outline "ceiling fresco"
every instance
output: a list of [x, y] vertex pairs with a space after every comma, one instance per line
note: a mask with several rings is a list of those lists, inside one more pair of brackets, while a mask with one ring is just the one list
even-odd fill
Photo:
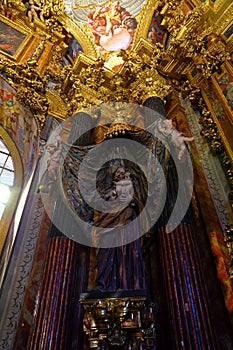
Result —
[[[83, 22], [87, 22], [87, 17], [90, 11], [95, 10], [97, 10], [108, 6], [117, 1], [110, 1], [112, 0], [104, 1], [94, 1], [96, 2], [85, 0], [81, 0], [77, 1], [73, 0], [66, 0], [64, 1], [66, 9], [66, 12], [70, 15], [77, 21], [82, 23]], [[142, 8], [142, 5], [146, 3], [146, 1], [144, 0], [120, 0], [119, 5], [127, 9], [132, 15], [136, 17], [140, 12]]]
[[124, 0], [120, 1], [98, 1], [94, 3], [90, 1], [72, 1], [69, 0], [65, 1], [66, 11], [73, 19], [85, 29], [86, 33], [93, 36], [93, 40], [100, 54], [108, 52], [117, 52], [122, 49], [125, 50], [130, 48], [133, 42], [134, 37], [140, 18], [143, 6], [145, 1]]

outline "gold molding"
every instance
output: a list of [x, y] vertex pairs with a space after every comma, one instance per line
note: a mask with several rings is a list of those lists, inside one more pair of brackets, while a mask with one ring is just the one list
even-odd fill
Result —
[[19, 62], [21, 58], [22, 59], [26, 52], [26, 47], [28, 46], [30, 47], [33, 43], [32, 39], [33, 39], [32, 33], [27, 26], [23, 26], [16, 22], [10, 20], [0, 14], [0, 21], [4, 23], [14, 29], [26, 36], [25, 37], [22, 41], [22, 42], [13, 55], [7, 53], [2, 50], [0, 50], [0, 54], [12, 60]]
[[231, 75], [233, 79], [233, 67], [230, 63], [226, 61], [225, 64], [226, 68]]
[[[227, 8], [226, 3], [224, 9], [224, 10], [222, 14], [218, 13], [215, 24], [217, 30], [216, 31], [217, 34], [224, 34], [224, 33], [232, 23], [233, 13], [233, 4], [231, 1], [231, 0], [229, 1], [229, 5]], [[227, 40], [227, 38], [226, 37], [226, 41], [230, 40], [230, 38]], [[226, 2], [225, 0], [224, 2]]]
[[73, 71], [75, 74], [80, 73], [80, 72], [84, 65], [86, 67], [94, 63], [96, 58], [93, 58], [86, 54], [81, 52], [78, 56], [76, 61], [75, 62], [73, 67]]
[[[211, 1], [209, 1], [209, 4], [208, 4], [214, 12], [215, 13], [219, 15], [220, 10], [223, 8], [225, 9], [227, 6], [231, 5], [232, 1], [230, 0], [216, 0], [215, 2]], [[220, 18], [222, 17], [218, 16], [219, 20], [220, 20]]]

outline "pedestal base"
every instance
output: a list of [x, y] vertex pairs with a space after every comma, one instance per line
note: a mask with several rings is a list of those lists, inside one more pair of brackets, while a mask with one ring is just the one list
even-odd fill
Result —
[[151, 302], [146, 290], [119, 290], [115, 292], [103, 292], [97, 290], [80, 294], [80, 302], [84, 307], [85, 312], [83, 322], [83, 327], [89, 341], [90, 349], [121, 349], [126, 350], [134, 348], [152, 350], [156, 350], [156, 323], [155, 325], [156, 309], [155, 304]]

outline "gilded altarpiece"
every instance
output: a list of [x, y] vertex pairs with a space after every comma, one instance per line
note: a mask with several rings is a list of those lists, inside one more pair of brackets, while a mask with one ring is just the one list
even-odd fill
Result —
[[[193, 37], [194, 47], [190, 46], [189, 35], [200, 30], [200, 41], [207, 35], [209, 28], [204, 28], [205, 32], [202, 36], [201, 29], [206, 17], [211, 14], [212, 20], [223, 17], [229, 3], [221, 1], [202, 3], [193, 0], [182, 3], [178, 8], [176, 0], [168, 4], [162, 1], [137, 2], [137, 10], [131, 21], [132, 28], [127, 27], [120, 31], [128, 41], [126, 47], [121, 43], [119, 49], [109, 50], [110, 42], [106, 43], [95, 30], [103, 30], [90, 21], [96, 21], [94, 11], [100, 10], [98, 15], [103, 18], [109, 17], [107, 2], [103, 4], [89, 4], [73, 5], [71, 13], [85, 8], [87, 23], [79, 24], [66, 13], [60, 12], [58, 18], [51, 7], [50, 14], [54, 21], [50, 22], [50, 16], [43, 21], [40, 17], [31, 22], [27, 16], [25, 4], [21, 3], [18, 10], [18, 1], [12, 6], [15, 13], [11, 20], [1, 15], [2, 26], [8, 26], [18, 33], [20, 41], [19, 46], [13, 46], [8, 42], [3, 42], [1, 50], [2, 65], [7, 67], [5, 76], [16, 91], [20, 92], [19, 85], [27, 87], [18, 95], [36, 119], [25, 113], [23, 123], [15, 100], [8, 110], [18, 118], [10, 118], [4, 116], [4, 127], [9, 128], [23, 151], [29, 141], [34, 144], [36, 154], [26, 154], [22, 151], [23, 163], [30, 162], [30, 156], [36, 159], [38, 150], [37, 139], [47, 119], [52, 116], [58, 120], [65, 119], [75, 112], [91, 105], [114, 100], [142, 103], [155, 96], [161, 98], [166, 104], [167, 117], [173, 120], [173, 125], [182, 132], [191, 136], [187, 123], [185, 107], [182, 107], [177, 94], [188, 94], [192, 98], [200, 87], [205, 104], [215, 123], [227, 153], [232, 161], [232, 110], [230, 92], [233, 79], [231, 62], [224, 62], [213, 74], [208, 71], [212, 61], [202, 63], [201, 44]], [[40, 288], [38, 281], [42, 280], [47, 289], [51, 281], [42, 273], [52, 264], [58, 276], [67, 281], [67, 290], [75, 285], [77, 276], [80, 280], [84, 276], [75, 270], [75, 263], [88, 266], [86, 256], [87, 252], [75, 242], [60, 238], [55, 229], [55, 239], [49, 239], [47, 254], [41, 247], [47, 245], [47, 232], [52, 230], [47, 216], [43, 212], [39, 193], [36, 193], [30, 213], [31, 227], [27, 221], [22, 243], [27, 242], [23, 249], [22, 260], [18, 262], [20, 266], [29, 266], [34, 256], [34, 261], [30, 272], [26, 268], [16, 273], [15, 282], [23, 280], [25, 291], [10, 300], [18, 301], [8, 310], [15, 312], [15, 305], [20, 305], [22, 313], [16, 312], [14, 316], [15, 324], [20, 320], [15, 341], [15, 350], [27, 346], [27, 337], [32, 327], [32, 316]], [[212, 219], [211, 215], [215, 212], [196, 147], [194, 142], [189, 148], [195, 163], [194, 170], [197, 177], [204, 178], [196, 185], [192, 198], [194, 217], [198, 222], [200, 250], [204, 255], [204, 271], [209, 288], [211, 289], [211, 278], [208, 274], [208, 264], [213, 267], [210, 255], [206, 257], [205, 248], [209, 249], [209, 242], [216, 262], [218, 279], [221, 281], [228, 313], [232, 315], [232, 292], [229, 274], [230, 262], [222, 227], [216, 218]], [[160, 281], [157, 262], [149, 260], [158, 246], [153, 242], [148, 249], [147, 264], [151, 269], [151, 285]], [[4, 346], [12, 346], [16, 329], [5, 322]], [[127, 11], [132, 14], [134, 2], [120, 1], [121, 11]], [[163, 243], [181, 252], [181, 246], [175, 245], [175, 236]], [[218, 34], [224, 32], [229, 26], [229, 20], [218, 26]], [[110, 25], [108, 35], [114, 37], [114, 30], [121, 29]], [[67, 264], [71, 266], [70, 270], [76, 277], [72, 279], [65, 268]], [[193, 61], [190, 53], [193, 48], [199, 50]], [[164, 251], [168, 261], [172, 257], [171, 249]], [[59, 284], [59, 298], [64, 301], [65, 296]], [[191, 233], [187, 231], [186, 236], [180, 231], [180, 243]], [[178, 91], [174, 102], [170, 94], [173, 89]], [[215, 297], [221, 299], [221, 293], [215, 292], [211, 298], [211, 303]], [[157, 298], [161, 298], [162, 290], [151, 293]], [[60, 307], [56, 311], [62, 326], [62, 316]], [[20, 130], [25, 127], [27, 139], [23, 139]], [[184, 303], [182, 311], [189, 312], [189, 306]], [[45, 319], [41, 313], [40, 321], [46, 328]], [[26, 264], [28, 249], [30, 250], [30, 263]], [[180, 263], [174, 253], [174, 261], [177, 267]], [[64, 263], [60, 271], [58, 256]], [[163, 267], [169, 274], [169, 265], [164, 263]], [[32, 94], [38, 94], [36, 101], [31, 99]], [[190, 71], [198, 74], [192, 80]], [[56, 284], [53, 280], [51, 289], [56, 290]], [[92, 287], [94, 276], [90, 275], [90, 284]], [[208, 83], [200, 83], [202, 79], [209, 79]], [[53, 322], [52, 331], [54, 336], [56, 330]], [[94, 269], [94, 259], [89, 264]], [[180, 283], [177, 273], [176, 286]], [[40, 332], [39, 326], [36, 331], [39, 338]], [[229, 36], [227, 46], [231, 48]], [[30, 241], [35, 245], [31, 250]], [[208, 236], [207, 241], [201, 234]], [[81, 290], [81, 281], [77, 288]], [[188, 32], [193, 25], [195, 29]], [[206, 205], [202, 204], [207, 197]], [[156, 34], [152, 27], [157, 28]], [[44, 267], [44, 261], [49, 263]], [[73, 298], [67, 298], [68, 303]], [[222, 309], [215, 308], [221, 313]], [[200, 17], [203, 22], [198, 23]], [[214, 275], [214, 268], [210, 275]], [[74, 254], [72, 259], [70, 253]]]

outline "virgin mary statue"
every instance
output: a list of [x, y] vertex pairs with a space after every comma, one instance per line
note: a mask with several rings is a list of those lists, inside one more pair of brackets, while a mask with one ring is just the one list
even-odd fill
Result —
[[[140, 238], [140, 226], [138, 221], [138, 217], [143, 208], [143, 198], [145, 201], [145, 190], [142, 190], [138, 195], [134, 188], [136, 183], [139, 182], [136, 178], [136, 173], [133, 168], [133, 166], [129, 167], [121, 160], [115, 161], [116, 170], [112, 172], [112, 180], [110, 186], [107, 190], [100, 189], [101, 196], [105, 198], [112, 210], [109, 212], [96, 212], [94, 215], [93, 238], [97, 247], [96, 269], [97, 273], [96, 280], [97, 289], [105, 291], [114, 291], [118, 289], [126, 290], [133, 289], [145, 289], [146, 285], [145, 280], [145, 275], [142, 256]], [[141, 219], [141, 224], [145, 227], [148, 225], [146, 215], [142, 215]], [[125, 237], [131, 237], [129, 244], [124, 244]], [[114, 247], [116, 234], [118, 237], [118, 245]], [[97, 181], [97, 186], [103, 184], [103, 181]], [[104, 175], [104, 169], [102, 169], [102, 175], [100, 178]], [[100, 228], [104, 228], [104, 231]]]
[[91, 245], [96, 248], [96, 289], [103, 291], [109, 291], [139, 289], [145, 289], [146, 285], [141, 246], [142, 236], [149, 232], [163, 208], [163, 203], [161, 199], [163, 195], [164, 173], [166, 169], [166, 148], [162, 142], [151, 133], [140, 128], [128, 128], [127, 134], [114, 140], [86, 146], [73, 145], [68, 151], [64, 162], [63, 185], [69, 204], [75, 214], [85, 223], [87, 228], [84, 233], [91, 236]]

